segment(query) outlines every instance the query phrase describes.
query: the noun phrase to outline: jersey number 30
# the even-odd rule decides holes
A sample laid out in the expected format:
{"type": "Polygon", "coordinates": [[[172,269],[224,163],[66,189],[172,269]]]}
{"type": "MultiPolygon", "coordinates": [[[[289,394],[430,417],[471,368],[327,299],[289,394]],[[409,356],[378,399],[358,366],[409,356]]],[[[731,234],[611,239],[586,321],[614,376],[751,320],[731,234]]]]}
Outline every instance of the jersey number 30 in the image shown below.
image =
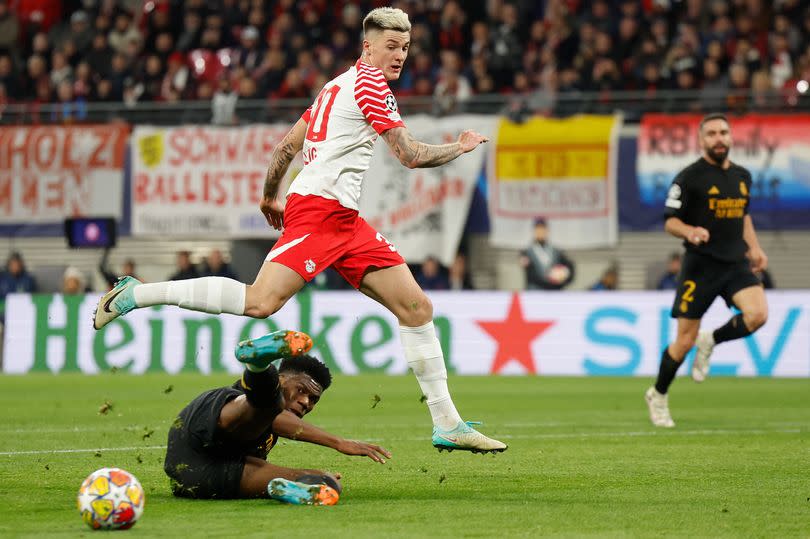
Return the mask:
{"type": "Polygon", "coordinates": [[[306,135],[306,139],[312,142],[319,142],[326,139],[329,116],[336,97],[340,90],[339,86],[335,85],[327,89],[325,88],[321,91],[314,103],[306,135]]]}

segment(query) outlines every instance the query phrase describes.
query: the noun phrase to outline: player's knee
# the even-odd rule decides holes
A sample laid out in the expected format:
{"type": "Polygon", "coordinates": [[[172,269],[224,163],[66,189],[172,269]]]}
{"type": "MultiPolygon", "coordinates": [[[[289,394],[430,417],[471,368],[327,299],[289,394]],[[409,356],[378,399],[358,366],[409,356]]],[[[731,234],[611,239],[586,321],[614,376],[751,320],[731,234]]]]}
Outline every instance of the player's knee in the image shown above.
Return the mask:
{"type": "Polygon", "coordinates": [[[252,318],[263,319],[267,318],[275,313],[283,306],[284,302],[278,298],[272,297],[259,300],[247,305],[245,309],[245,315],[252,317],[252,318]]]}
{"type": "Polygon", "coordinates": [[[406,307],[398,314],[399,321],[401,325],[409,327],[419,327],[433,320],[433,305],[429,298],[423,293],[418,297],[413,299],[408,302],[406,307]]]}
{"type": "Polygon", "coordinates": [[[767,321],[768,316],[767,309],[755,309],[743,314],[743,317],[747,328],[752,332],[756,331],[764,325],[767,321]]]}

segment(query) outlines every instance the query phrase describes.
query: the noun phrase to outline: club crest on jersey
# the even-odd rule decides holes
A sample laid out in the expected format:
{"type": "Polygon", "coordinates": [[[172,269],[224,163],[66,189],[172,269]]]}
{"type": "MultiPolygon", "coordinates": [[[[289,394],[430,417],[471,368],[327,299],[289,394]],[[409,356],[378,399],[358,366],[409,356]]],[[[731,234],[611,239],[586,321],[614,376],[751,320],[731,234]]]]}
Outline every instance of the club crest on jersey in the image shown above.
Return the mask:
{"type": "Polygon", "coordinates": [[[745,182],[741,181],[740,184],[739,189],[740,187],[740,192],[743,196],[747,196],[748,195],[748,191],[745,182]]]}
{"type": "Polygon", "coordinates": [[[315,271],[316,267],[316,263],[311,259],[307,259],[305,262],[305,268],[308,273],[312,273],[315,271]]]}
{"type": "Polygon", "coordinates": [[[396,112],[398,109],[398,105],[395,98],[392,94],[388,94],[385,98],[385,104],[386,108],[392,112],[396,112]]]}

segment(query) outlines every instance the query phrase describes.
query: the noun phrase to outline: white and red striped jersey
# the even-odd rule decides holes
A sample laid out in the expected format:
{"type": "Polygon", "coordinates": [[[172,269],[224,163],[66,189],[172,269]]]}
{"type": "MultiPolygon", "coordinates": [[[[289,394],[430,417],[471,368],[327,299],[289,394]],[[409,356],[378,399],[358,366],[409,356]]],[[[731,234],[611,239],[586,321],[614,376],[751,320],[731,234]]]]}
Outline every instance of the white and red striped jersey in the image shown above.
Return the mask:
{"type": "Polygon", "coordinates": [[[303,150],[304,167],[292,183],[287,194],[314,195],[336,200],[343,206],[358,211],[363,177],[369,166],[373,151],[373,147],[378,135],[391,128],[404,126],[399,114],[397,103],[380,69],[359,60],[354,66],[325,85],[312,105],[302,117],[308,124],[303,150]]]}

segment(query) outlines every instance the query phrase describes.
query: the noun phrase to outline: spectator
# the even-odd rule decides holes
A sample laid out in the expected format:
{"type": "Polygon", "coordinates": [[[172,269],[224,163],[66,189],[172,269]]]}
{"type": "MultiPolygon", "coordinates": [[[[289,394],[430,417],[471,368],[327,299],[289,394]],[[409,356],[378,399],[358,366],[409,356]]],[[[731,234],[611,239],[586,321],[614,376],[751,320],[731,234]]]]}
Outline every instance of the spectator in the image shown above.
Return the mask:
{"type": "Polygon", "coordinates": [[[771,77],[767,71],[762,70],[754,73],[751,78],[751,87],[750,104],[752,110],[763,111],[767,111],[777,109],[781,103],[780,95],[777,91],[773,89],[771,77]]]}
{"type": "Polygon", "coordinates": [[[657,290],[672,290],[677,289],[678,283],[678,278],[681,268],[681,256],[680,252],[674,252],[669,255],[665,272],[660,278],[656,287],[657,290]]]}
{"type": "Polygon", "coordinates": [[[481,58],[487,61],[491,55],[490,42],[490,30],[484,21],[477,21],[472,26],[472,36],[469,51],[469,56],[473,58],[481,58]]]}
{"type": "Polygon", "coordinates": [[[278,49],[270,49],[266,51],[263,61],[255,71],[251,74],[258,83],[260,92],[264,95],[278,91],[286,75],[285,58],[284,53],[278,49]]]}
{"type": "Polygon", "coordinates": [[[85,293],[86,283],[84,274],[77,268],[73,266],[68,266],[65,271],[63,277],[62,293],[66,295],[73,295],[85,293]]]}
{"type": "Polygon", "coordinates": [[[140,76],[142,90],[139,93],[143,100],[148,101],[157,100],[161,95],[161,91],[164,75],[164,71],[161,58],[156,54],[149,54],[146,58],[142,74],[140,76]]]}
{"type": "Polygon", "coordinates": [[[51,61],[50,76],[51,87],[58,88],[63,81],[71,81],[73,73],[73,68],[68,62],[63,52],[57,50],[52,53],[51,61]]]}
{"type": "Polygon", "coordinates": [[[46,33],[42,31],[38,31],[33,36],[31,43],[30,55],[39,55],[45,58],[50,57],[52,49],[48,37],[46,33]]]}
{"type": "Polygon", "coordinates": [[[17,49],[17,41],[19,34],[19,22],[17,16],[9,10],[8,0],[0,0],[0,51],[11,51],[17,49]]]}
{"type": "MultiPolygon", "coordinates": [[[[748,88],[759,82],[757,72],[767,69],[774,91],[795,79],[808,61],[801,59],[810,41],[810,15],[799,0],[712,2],[567,1],[539,2],[517,1],[448,2],[405,2],[413,25],[411,33],[411,57],[395,91],[402,95],[425,94],[425,81],[417,92],[417,82],[423,78],[453,105],[466,86],[477,93],[522,92],[525,79],[530,91],[540,87],[551,96],[558,92],[641,90],[649,97],[662,88],[697,89],[720,86],[729,78],[731,98],[721,104],[726,108],[745,111],[751,104],[748,88]],[[735,85],[730,66],[737,63],[746,67],[745,85],[735,85]],[[454,70],[435,61],[453,52],[462,60],[454,70]]],[[[166,83],[160,92],[150,91],[147,70],[141,68],[152,53],[161,59],[161,73],[175,53],[186,59],[189,52],[202,48],[233,64],[226,68],[247,67],[246,76],[256,84],[245,83],[241,93],[258,97],[309,97],[321,76],[328,79],[355,62],[360,43],[362,15],[368,4],[354,0],[339,2],[333,10],[325,0],[264,2],[236,0],[143,3],[138,0],[93,0],[66,2],[35,2],[44,5],[41,21],[21,29],[19,21],[33,21],[27,3],[0,0],[0,59],[10,49],[14,83],[1,73],[8,98],[41,102],[46,92],[28,79],[27,66],[18,66],[19,58],[39,57],[45,60],[45,77],[54,79],[51,92],[83,61],[90,65],[92,81],[110,80],[113,92],[90,90],[89,97],[122,100],[125,86],[128,100],[176,100],[193,96],[210,97],[213,88],[184,88],[166,83]],[[113,53],[124,54],[132,82],[120,79],[111,67],[113,53]],[[55,56],[55,69],[48,65],[54,49],[65,57],[55,56]]],[[[544,99],[540,111],[561,114],[583,110],[602,110],[600,103],[563,107],[553,99],[544,99]]],[[[700,106],[707,107],[706,92],[700,94],[700,106]]],[[[214,83],[216,72],[198,84],[214,83]]],[[[244,75],[232,81],[237,89],[244,75]]],[[[75,94],[89,93],[74,87],[75,94]]]]}
{"type": "Polygon", "coordinates": [[[420,286],[425,290],[449,290],[450,284],[447,275],[437,259],[433,256],[429,256],[421,263],[416,279],[420,286]]]}
{"type": "Polygon", "coordinates": [[[87,112],[86,103],[83,97],[75,97],[74,92],[73,83],[69,80],[63,80],[58,86],[56,95],[58,103],[58,107],[53,110],[51,116],[51,121],[59,123],[70,123],[81,122],[87,119],[87,112]]]}
{"type": "Polygon", "coordinates": [[[128,257],[123,263],[121,273],[117,274],[113,273],[109,268],[108,263],[109,249],[105,249],[102,258],[99,263],[98,269],[104,278],[109,287],[112,288],[120,277],[127,276],[133,277],[143,282],[141,278],[137,276],[136,272],[134,259],[128,257]]]}
{"type": "Polygon", "coordinates": [[[15,76],[12,58],[7,54],[0,54],[0,83],[4,88],[9,99],[15,99],[18,97],[19,85],[15,76]]]}
{"type": "Polygon", "coordinates": [[[184,53],[197,48],[199,44],[202,31],[202,16],[196,11],[189,10],[185,12],[184,19],[183,29],[176,43],[176,48],[179,52],[184,53]]]}
{"type": "Polygon", "coordinates": [[[515,72],[520,66],[522,48],[518,39],[518,13],[515,5],[503,3],[500,8],[499,16],[491,31],[492,41],[492,55],[490,61],[490,67],[492,71],[492,76],[498,89],[503,89],[511,83],[515,72]]]}
{"type": "Polygon", "coordinates": [[[749,75],[747,67],[744,63],[738,62],[731,65],[729,71],[729,92],[726,101],[726,105],[730,110],[741,111],[745,110],[747,106],[748,81],[749,75]]]}
{"type": "Polygon", "coordinates": [[[127,50],[128,44],[134,40],[140,41],[142,39],[140,34],[132,22],[131,16],[126,12],[120,12],[116,17],[114,27],[108,37],[109,46],[116,52],[121,54],[125,54],[127,50]]]}
{"type": "Polygon", "coordinates": [[[161,83],[161,100],[170,101],[172,96],[184,96],[187,86],[189,78],[189,70],[185,63],[185,59],[181,53],[175,52],[168,58],[168,67],[161,83]]]}
{"type": "Polygon", "coordinates": [[[310,94],[300,73],[297,69],[291,69],[287,71],[284,81],[275,96],[279,98],[296,98],[300,99],[309,97],[310,94]]]}
{"type": "Polygon", "coordinates": [[[50,82],[47,70],[47,65],[45,60],[42,56],[36,55],[32,55],[27,62],[27,69],[22,83],[21,96],[35,96],[39,95],[38,88],[43,84],[50,89],[50,82]]]}
{"type": "Polygon", "coordinates": [[[8,293],[30,293],[35,292],[37,288],[36,283],[33,277],[27,270],[21,254],[17,252],[14,252],[9,255],[4,271],[0,274],[0,302],[4,302],[8,293]]]}
{"type": "Polygon", "coordinates": [[[106,34],[96,34],[90,47],[90,49],[85,56],[85,60],[90,67],[91,71],[96,73],[102,77],[108,77],[110,73],[110,65],[112,62],[112,58],[115,53],[108,43],[106,34]]]}
{"type": "Polygon", "coordinates": [[[73,93],[76,98],[86,101],[91,97],[91,92],[94,85],[92,78],[92,70],[87,62],[82,61],[77,67],[74,74],[73,87],[73,93]]]}
{"type": "Polygon", "coordinates": [[[711,58],[706,58],[703,63],[703,85],[700,91],[700,99],[702,110],[720,110],[723,106],[724,98],[728,92],[729,84],[727,76],[722,73],[717,61],[711,58]]]}
{"type": "Polygon", "coordinates": [[[236,107],[239,96],[232,88],[229,79],[224,75],[219,78],[217,90],[214,94],[211,102],[212,112],[212,124],[216,125],[227,126],[236,124],[237,120],[235,112],[236,107]]]}
{"type": "Polygon", "coordinates": [[[599,280],[589,288],[589,290],[596,291],[608,290],[613,291],[618,289],[619,276],[618,273],[618,266],[615,264],[611,264],[602,274],[599,280]]]}
{"type": "Polygon", "coordinates": [[[114,99],[112,91],[112,86],[111,82],[107,79],[100,79],[94,89],[91,90],[91,94],[94,101],[103,102],[110,102],[114,99]]]}
{"type": "Polygon", "coordinates": [[[442,54],[442,62],[443,66],[437,83],[434,92],[434,96],[437,100],[438,113],[443,114],[447,114],[458,112],[461,105],[470,99],[472,92],[470,85],[467,79],[461,76],[459,72],[460,62],[458,55],[452,51],[444,51],[442,54]]]}
{"type": "MultiPolygon", "coordinates": [[[[793,63],[787,34],[774,34],[772,41],[772,52],[770,66],[771,84],[773,88],[782,88],[787,80],[793,75],[793,63]]],[[[752,78],[752,87],[754,82],[752,78]]]]}
{"type": "Polygon", "coordinates": [[[525,272],[527,289],[558,290],[565,288],[573,279],[575,272],[575,266],[572,260],[561,250],[551,245],[548,239],[549,232],[546,220],[541,218],[535,221],[534,232],[534,239],[531,245],[521,253],[520,263],[525,272]]]}
{"type": "Polygon", "coordinates": [[[203,263],[201,270],[201,276],[214,276],[230,278],[235,280],[239,280],[229,264],[225,260],[221,251],[217,249],[213,249],[203,263]]]}
{"type": "Polygon", "coordinates": [[[467,266],[467,259],[464,253],[459,252],[456,256],[452,264],[449,269],[449,289],[454,290],[469,290],[474,289],[467,266]]]}
{"type": "Polygon", "coordinates": [[[249,26],[241,31],[241,45],[237,50],[235,56],[235,65],[243,67],[250,72],[259,67],[264,55],[264,52],[259,43],[259,32],[257,28],[253,26],[249,26]]]}
{"type": "Polygon", "coordinates": [[[132,80],[133,76],[129,61],[125,55],[120,53],[115,53],[112,58],[111,68],[109,78],[111,86],[111,94],[114,100],[121,101],[123,97],[124,90],[128,80],[132,80]]]}
{"type": "Polygon", "coordinates": [[[179,251],[176,256],[176,272],[170,276],[168,280],[183,280],[196,278],[200,276],[197,270],[191,261],[191,255],[189,251],[179,251]]]}

